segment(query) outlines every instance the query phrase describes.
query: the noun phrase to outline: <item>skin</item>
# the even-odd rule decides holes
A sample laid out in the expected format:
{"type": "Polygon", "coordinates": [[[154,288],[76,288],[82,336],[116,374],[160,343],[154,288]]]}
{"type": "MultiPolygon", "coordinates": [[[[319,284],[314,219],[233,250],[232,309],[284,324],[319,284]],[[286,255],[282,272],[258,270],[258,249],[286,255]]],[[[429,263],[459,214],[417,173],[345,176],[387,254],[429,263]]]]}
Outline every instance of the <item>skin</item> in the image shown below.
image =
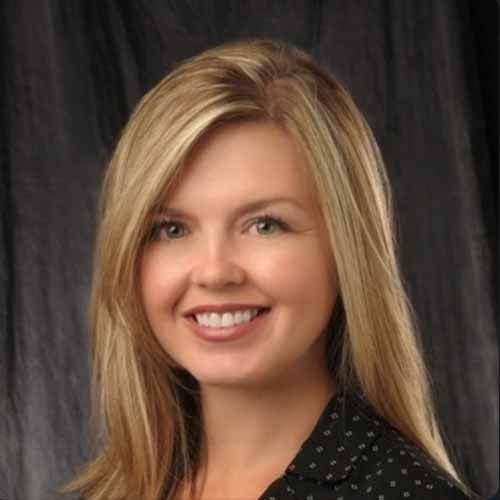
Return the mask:
{"type": "Polygon", "coordinates": [[[310,179],[304,172],[305,161],[299,149],[285,130],[269,122],[247,122],[219,127],[204,138],[190,155],[180,183],[164,202],[165,207],[180,209],[190,214],[188,218],[175,217],[176,223],[161,228],[147,245],[140,258],[140,283],[142,300],[148,321],[159,342],[176,362],[191,373],[199,381],[208,458],[203,470],[208,475],[201,498],[255,499],[285,470],[310,432],[335,389],[326,367],[324,332],[337,296],[336,270],[326,231],[312,192],[310,179]],[[261,304],[272,308],[261,328],[236,341],[216,344],[199,339],[189,328],[183,315],[187,309],[200,304],[231,303],[261,304]],[[236,210],[245,202],[280,196],[294,199],[303,209],[287,203],[276,203],[254,213],[236,214],[236,210]],[[264,213],[280,217],[289,227],[284,229],[271,221],[257,221],[264,213]]]}

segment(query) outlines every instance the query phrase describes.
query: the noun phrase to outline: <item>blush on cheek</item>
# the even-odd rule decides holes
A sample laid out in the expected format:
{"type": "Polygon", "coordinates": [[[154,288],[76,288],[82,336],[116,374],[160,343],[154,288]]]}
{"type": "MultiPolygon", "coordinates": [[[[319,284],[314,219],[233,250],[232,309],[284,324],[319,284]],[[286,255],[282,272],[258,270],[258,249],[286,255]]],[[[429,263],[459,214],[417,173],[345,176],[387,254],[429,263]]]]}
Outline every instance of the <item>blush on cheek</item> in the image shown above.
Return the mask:
{"type": "Polygon", "coordinates": [[[288,256],[277,265],[273,271],[273,280],[278,284],[282,294],[288,295],[290,302],[296,302],[302,307],[307,303],[311,304],[321,302],[334,291],[336,280],[324,257],[319,248],[312,246],[308,246],[307,251],[297,252],[293,255],[288,256]]]}
{"type": "Polygon", "coordinates": [[[302,286],[318,278],[324,279],[324,271],[323,260],[314,249],[309,247],[289,254],[282,255],[270,266],[269,273],[284,286],[288,285],[293,287],[302,286]]]}

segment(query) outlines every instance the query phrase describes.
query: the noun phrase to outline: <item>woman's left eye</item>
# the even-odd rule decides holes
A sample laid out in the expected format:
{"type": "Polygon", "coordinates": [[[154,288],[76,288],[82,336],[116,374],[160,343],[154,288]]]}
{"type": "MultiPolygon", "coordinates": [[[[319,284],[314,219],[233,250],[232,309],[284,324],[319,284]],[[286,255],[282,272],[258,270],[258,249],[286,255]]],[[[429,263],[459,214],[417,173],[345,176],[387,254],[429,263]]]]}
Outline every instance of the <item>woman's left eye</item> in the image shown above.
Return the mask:
{"type": "MultiPolygon", "coordinates": [[[[270,226],[278,227],[280,231],[289,231],[289,226],[281,218],[274,216],[269,215],[265,215],[259,217],[251,222],[261,225],[260,227],[264,227],[262,225],[269,227],[270,226]]],[[[273,234],[276,232],[274,231],[271,233],[265,231],[264,235],[269,234],[273,234]]]]}

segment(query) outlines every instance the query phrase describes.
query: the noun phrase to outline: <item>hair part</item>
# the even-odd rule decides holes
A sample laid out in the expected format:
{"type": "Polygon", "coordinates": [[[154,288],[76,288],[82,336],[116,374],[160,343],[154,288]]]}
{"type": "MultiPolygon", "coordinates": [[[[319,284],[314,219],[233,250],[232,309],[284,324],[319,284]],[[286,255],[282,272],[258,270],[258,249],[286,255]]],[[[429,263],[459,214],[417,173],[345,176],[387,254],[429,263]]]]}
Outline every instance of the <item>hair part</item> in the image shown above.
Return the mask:
{"type": "Polygon", "coordinates": [[[339,392],[357,390],[393,426],[431,457],[440,468],[456,481],[464,493],[469,493],[450,460],[436,419],[429,378],[423,359],[412,308],[404,290],[397,261],[391,190],[379,149],[368,125],[345,88],[310,56],[296,47],[268,39],[232,42],[208,50],[175,66],[170,73],[140,100],[120,137],[104,177],[98,210],[98,223],[89,314],[92,345],[92,416],[97,458],[87,464],[74,481],[60,491],[82,490],[85,500],[172,499],[182,482],[192,485],[202,461],[199,395],[196,381],[176,364],[159,344],[148,325],[138,294],[138,260],[146,238],[151,214],[167,193],[176,188],[190,152],[213,128],[236,121],[270,121],[284,128],[302,149],[327,231],[336,265],[340,292],[328,329],[328,365],[339,392]]]}

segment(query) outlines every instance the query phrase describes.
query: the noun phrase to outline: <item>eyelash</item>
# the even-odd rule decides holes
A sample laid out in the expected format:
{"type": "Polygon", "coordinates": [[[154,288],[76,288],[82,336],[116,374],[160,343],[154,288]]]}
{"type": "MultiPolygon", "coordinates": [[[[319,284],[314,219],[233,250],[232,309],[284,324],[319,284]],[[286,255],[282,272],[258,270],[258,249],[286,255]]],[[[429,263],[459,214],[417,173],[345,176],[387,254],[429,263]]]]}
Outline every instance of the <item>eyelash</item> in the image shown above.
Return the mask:
{"type": "MultiPolygon", "coordinates": [[[[286,232],[290,230],[289,226],[284,220],[277,216],[270,214],[263,214],[251,220],[252,224],[262,222],[270,222],[278,226],[280,230],[286,232]]],[[[166,219],[154,222],[150,231],[148,240],[154,240],[158,239],[159,232],[169,224],[183,225],[182,222],[175,219],[168,219],[164,218],[166,219]]],[[[169,241],[174,240],[180,238],[164,238],[169,241]]],[[[274,233],[270,235],[271,237],[274,233]]]]}

